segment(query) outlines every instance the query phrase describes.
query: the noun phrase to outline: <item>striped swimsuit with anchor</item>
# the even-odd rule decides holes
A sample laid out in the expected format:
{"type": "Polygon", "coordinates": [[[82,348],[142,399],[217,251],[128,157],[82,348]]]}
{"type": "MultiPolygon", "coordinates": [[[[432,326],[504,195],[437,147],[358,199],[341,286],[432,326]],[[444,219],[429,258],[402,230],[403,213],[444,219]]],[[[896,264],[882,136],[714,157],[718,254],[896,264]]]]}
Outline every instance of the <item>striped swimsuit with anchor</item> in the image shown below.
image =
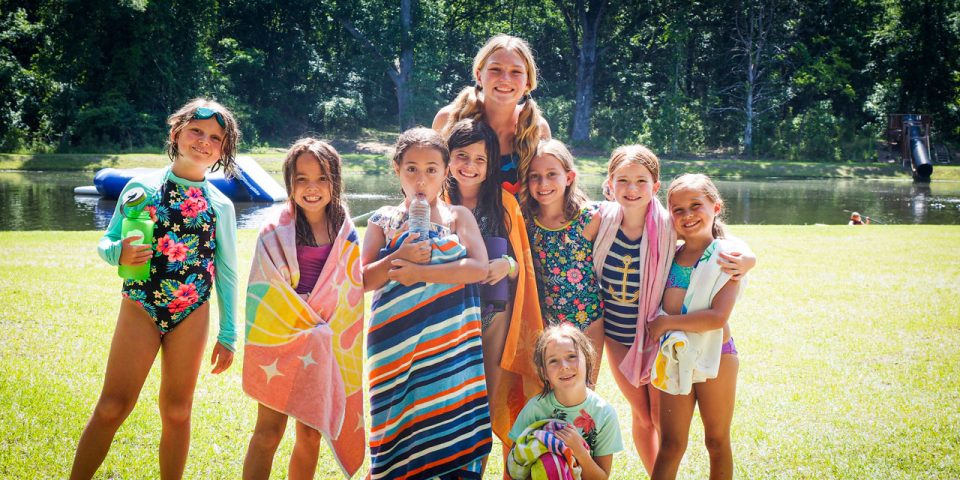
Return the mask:
{"type": "Polygon", "coordinates": [[[604,262],[601,275],[602,293],[605,307],[604,326],[605,335],[623,345],[629,347],[633,345],[636,337],[636,324],[639,311],[641,244],[642,236],[632,241],[622,231],[618,230],[616,237],[604,262]]]}

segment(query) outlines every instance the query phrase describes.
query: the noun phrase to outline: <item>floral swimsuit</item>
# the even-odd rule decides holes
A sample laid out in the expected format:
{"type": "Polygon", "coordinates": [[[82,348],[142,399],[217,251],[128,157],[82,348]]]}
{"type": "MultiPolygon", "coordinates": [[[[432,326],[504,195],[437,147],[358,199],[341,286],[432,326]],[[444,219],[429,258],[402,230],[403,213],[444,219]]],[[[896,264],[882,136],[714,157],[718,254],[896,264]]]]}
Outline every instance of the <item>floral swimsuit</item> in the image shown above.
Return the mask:
{"type": "Polygon", "coordinates": [[[585,207],[575,219],[559,229],[554,230],[546,228],[534,219],[534,225],[530,230],[531,244],[538,280],[538,287],[541,294],[543,315],[546,323],[552,325],[568,322],[582,330],[601,317],[604,311],[604,304],[594,269],[592,252],[593,244],[584,237],[584,230],[595,212],[595,207],[585,207]]]}
{"type": "Polygon", "coordinates": [[[194,186],[180,185],[168,179],[165,184],[157,191],[147,209],[156,222],[153,245],[154,255],[151,261],[151,277],[144,281],[124,280],[122,295],[139,303],[153,319],[162,336],[177,326],[197,308],[209,300],[215,272],[214,265],[216,215],[206,198],[202,189],[194,186]]]}

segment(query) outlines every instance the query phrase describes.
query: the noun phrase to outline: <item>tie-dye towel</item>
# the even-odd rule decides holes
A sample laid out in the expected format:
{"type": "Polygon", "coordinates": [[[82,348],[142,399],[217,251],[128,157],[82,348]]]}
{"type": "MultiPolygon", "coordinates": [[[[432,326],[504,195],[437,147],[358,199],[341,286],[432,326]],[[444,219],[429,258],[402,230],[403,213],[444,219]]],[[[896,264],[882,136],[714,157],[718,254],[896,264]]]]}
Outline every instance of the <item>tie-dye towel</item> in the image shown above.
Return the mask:
{"type": "Polygon", "coordinates": [[[535,421],[524,430],[515,443],[507,458],[507,466],[510,477],[516,480],[579,480],[581,476],[581,468],[571,449],[553,433],[565,427],[566,423],[551,419],[535,421]]]}
{"type": "MultiPolygon", "coordinates": [[[[651,383],[655,388],[673,395],[685,395],[690,393],[693,383],[699,383],[717,377],[722,349],[723,337],[723,328],[702,332],[668,331],[660,339],[659,348],[651,375],[651,383]]],[[[717,239],[706,248],[691,274],[690,281],[683,300],[682,313],[693,312],[710,308],[713,298],[730,279],[730,275],[723,272],[717,261],[721,252],[749,252],[749,248],[744,244],[734,239],[717,239]]],[[[742,291],[746,280],[741,278],[738,293],[742,291]]]]}
{"type": "MultiPolygon", "coordinates": [[[[460,470],[467,476],[479,474],[480,459],[489,453],[492,441],[481,347],[480,312],[478,292],[475,285],[419,283],[409,286],[390,281],[374,295],[368,338],[369,385],[372,421],[370,440],[372,479],[432,478],[460,470]]],[[[439,238],[434,231],[430,239],[432,243],[432,264],[451,262],[466,256],[466,251],[454,234],[439,238]]],[[[408,236],[405,232],[388,238],[387,246],[381,253],[381,258],[397,249],[408,236]]]]}
{"type": "Polygon", "coordinates": [[[349,217],[345,220],[314,288],[305,300],[294,291],[300,277],[296,254],[296,237],[294,219],[289,207],[283,207],[276,219],[261,230],[255,252],[248,284],[246,310],[246,341],[243,370],[243,389],[251,397],[272,409],[288,415],[321,432],[330,445],[345,475],[351,477],[363,463],[365,451],[362,387],[363,291],[359,257],[358,235],[349,217]]]}

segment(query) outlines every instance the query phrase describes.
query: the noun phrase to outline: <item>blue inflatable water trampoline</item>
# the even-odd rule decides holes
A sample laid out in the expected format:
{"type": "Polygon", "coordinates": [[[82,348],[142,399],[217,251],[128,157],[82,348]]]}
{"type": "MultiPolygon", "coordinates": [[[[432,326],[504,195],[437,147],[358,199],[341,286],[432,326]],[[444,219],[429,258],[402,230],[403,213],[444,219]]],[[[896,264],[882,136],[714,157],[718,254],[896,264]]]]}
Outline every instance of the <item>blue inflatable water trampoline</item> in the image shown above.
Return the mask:
{"type": "MultiPolygon", "coordinates": [[[[213,185],[233,201],[274,202],[280,202],[286,200],[286,190],[279,184],[251,157],[241,157],[236,158],[239,174],[236,178],[226,178],[222,172],[207,173],[207,178],[213,185]]],[[[107,199],[117,199],[125,186],[133,178],[148,173],[157,169],[140,168],[128,169],[106,168],[96,172],[94,179],[94,187],[76,187],[75,194],[84,194],[99,195],[107,199]]]]}

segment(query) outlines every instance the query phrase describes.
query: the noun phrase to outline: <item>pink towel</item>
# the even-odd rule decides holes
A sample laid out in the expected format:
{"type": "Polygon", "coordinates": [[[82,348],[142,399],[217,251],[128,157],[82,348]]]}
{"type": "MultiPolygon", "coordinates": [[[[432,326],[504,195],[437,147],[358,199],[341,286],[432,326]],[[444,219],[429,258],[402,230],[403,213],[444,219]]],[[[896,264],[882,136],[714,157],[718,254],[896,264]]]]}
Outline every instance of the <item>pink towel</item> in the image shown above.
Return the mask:
{"type": "MultiPolygon", "coordinates": [[[[672,225],[670,215],[657,198],[652,198],[648,208],[640,250],[642,255],[642,270],[636,340],[619,366],[620,370],[631,383],[636,387],[650,382],[650,374],[658,349],[658,339],[646,336],[646,323],[653,320],[657,315],[661,304],[668,274],[675,252],[677,237],[672,225]]],[[[593,252],[595,271],[602,272],[603,264],[615,239],[623,217],[623,210],[620,205],[614,202],[601,202],[600,209],[601,223],[594,245],[593,252]]],[[[597,275],[602,287],[602,275],[597,275]]]]}
{"type": "Polygon", "coordinates": [[[277,218],[263,227],[259,235],[248,284],[246,310],[246,341],[243,372],[243,390],[257,401],[279,412],[289,415],[321,432],[330,445],[345,475],[350,478],[360,467],[366,454],[362,396],[363,363],[363,292],[358,235],[349,217],[344,222],[314,288],[305,301],[294,289],[301,278],[297,261],[294,217],[288,205],[281,209],[277,218]]]}

